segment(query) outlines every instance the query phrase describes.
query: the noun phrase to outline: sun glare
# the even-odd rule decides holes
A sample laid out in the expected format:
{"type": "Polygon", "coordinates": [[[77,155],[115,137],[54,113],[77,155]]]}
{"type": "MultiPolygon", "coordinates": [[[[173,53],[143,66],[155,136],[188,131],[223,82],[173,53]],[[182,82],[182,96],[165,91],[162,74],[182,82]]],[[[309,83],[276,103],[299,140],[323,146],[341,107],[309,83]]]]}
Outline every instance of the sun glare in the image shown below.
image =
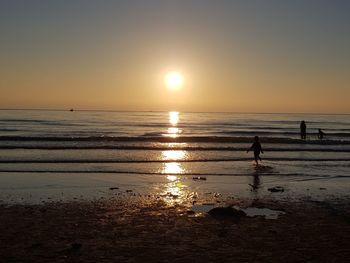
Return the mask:
{"type": "Polygon", "coordinates": [[[184,81],[184,77],[183,76],[180,72],[173,71],[168,73],[165,76],[165,83],[168,88],[174,90],[180,89],[182,86],[184,81]]]}
{"type": "Polygon", "coordinates": [[[179,120],[179,112],[171,111],[173,112],[169,112],[169,121],[172,126],[176,126],[178,124],[179,120]]]}

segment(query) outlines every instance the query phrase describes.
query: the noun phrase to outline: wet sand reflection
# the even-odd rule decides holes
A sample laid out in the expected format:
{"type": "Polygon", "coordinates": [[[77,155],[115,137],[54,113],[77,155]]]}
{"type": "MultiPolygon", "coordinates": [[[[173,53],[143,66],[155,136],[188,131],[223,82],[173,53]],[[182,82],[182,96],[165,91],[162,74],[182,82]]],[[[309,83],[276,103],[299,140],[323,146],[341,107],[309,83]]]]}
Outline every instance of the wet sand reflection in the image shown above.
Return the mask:
{"type": "MultiPolygon", "coordinates": [[[[163,190],[160,195],[165,202],[170,205],[177,203],[184,203],[187,197],[186,184],[185,186],[182,179],[181,174],[185,173],[185,169],[180,162],[168,162],[163,164],[162,173],[166,176],[167,182],[160,188],[165,190],[163,190]]],[[[162,160],[181,160],[186,159],[186,151],[171,150],[167,150],[162,152],[162,160]]]]}

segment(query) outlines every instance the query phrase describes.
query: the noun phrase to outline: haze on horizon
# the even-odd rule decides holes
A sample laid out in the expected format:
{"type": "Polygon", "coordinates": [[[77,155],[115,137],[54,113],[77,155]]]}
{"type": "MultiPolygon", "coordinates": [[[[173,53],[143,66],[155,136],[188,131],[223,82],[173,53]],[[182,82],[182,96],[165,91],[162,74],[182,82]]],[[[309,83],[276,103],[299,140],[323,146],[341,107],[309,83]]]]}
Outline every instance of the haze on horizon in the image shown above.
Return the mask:
{"type": "Polygon", "coordinates": [[[226,0],[217,1],[195,0],[179,1],[160,0],[138,1],[134,0],[120,1],[5,1],[0,1],[0,93],[0,108],[32,108],[67,109],[72,107],[79,109],[208,111],[263,112],[305,112],[350,113],[350,51],[350,1],[308,1],[294,0],[290,1],[226,0]],[[171,71],[180,71],[184,77],[183,87],[177,91],[166,89],[163,79],[166,73],[171,71]]]}

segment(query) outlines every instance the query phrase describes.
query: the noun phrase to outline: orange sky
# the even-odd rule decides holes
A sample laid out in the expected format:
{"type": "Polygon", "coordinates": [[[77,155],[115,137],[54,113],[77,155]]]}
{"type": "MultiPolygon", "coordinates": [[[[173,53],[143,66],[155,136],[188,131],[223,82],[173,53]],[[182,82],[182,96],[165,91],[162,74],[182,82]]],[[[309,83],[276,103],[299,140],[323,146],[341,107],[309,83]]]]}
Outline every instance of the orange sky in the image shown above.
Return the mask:
{"type": "Polygon", "coordinates": [[[302,1],[290,1],[283,4],[273,1],[263,4],[259,1],[216,2],[212,1],[178,1],[150,1],[146,3],[135,1],[97,3],[93,1],[51,3],[44,6],[38,2],[15,4],[10,2],[0,3],[0,32],[3,44],[0,49],[0,92],[0,108],[100,109],[123,110],[232,111],[237,112],[305,112],[350,113],[350,90],[349,17],[346,11],[350,4],[336,1],[334,5],[321,0],[318,8],[302,1]],[[183,73],[185,80],[183,88],[177,91],[170,91],[164,84],[164,75],[173,69],[183,73]]]}

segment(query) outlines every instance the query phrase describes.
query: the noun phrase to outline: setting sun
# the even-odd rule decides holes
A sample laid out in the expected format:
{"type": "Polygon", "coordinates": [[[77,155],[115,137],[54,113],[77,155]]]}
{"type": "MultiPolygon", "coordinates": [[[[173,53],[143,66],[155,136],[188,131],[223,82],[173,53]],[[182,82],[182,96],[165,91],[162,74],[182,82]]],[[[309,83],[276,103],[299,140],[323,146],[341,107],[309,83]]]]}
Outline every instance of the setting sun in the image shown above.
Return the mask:
{"type": "Polygon", "coordinates": [[[182,87],[184,80],[183,75],[179,72],[174,71],[167,73],[165,76],[165,82],[166,86],[170,89],[176,90],[182,87]]]}

